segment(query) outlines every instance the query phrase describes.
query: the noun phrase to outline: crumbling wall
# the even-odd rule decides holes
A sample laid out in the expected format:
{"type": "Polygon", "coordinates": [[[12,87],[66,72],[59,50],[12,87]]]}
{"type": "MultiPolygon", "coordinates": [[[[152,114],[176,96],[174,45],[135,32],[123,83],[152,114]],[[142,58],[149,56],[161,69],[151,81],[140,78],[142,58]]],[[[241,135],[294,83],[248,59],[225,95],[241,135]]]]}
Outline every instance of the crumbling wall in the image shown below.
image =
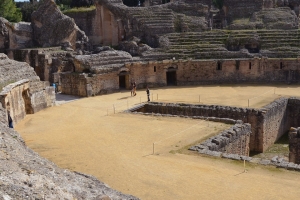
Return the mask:
{"type": "Polygon", "coordinates": [[[250,18],[253,13],[261,10],[265,8],[272,8],[274,7],[273,0],[250,0],[252,1],[246,0],[224,0],[224,5],[223,9],[225,10],[225,16],[227,16],[228,23],[229,21],[230,23],[233,19],[244,18],[250,18]]]}
{"type": "Polygon", "coordinates": [[[287,132],[290,126],[289,119],[287,111],[288,99],[282,98],[275,101],[261,109],[242,108],[226,106],[206,105],[175,104],[171,104],[151,103],[145,104],[143,112],[154,113],[168,114],[172,115],[193,116],[213,117],[222,118],[228,118],[236,120],[241,120],[245,123],[251,124],[251,130],[250,143],[249,147],[251,151],[259,152],[263,152],[282,136],[283,134],[287,132]]]}
{"type": "Polygon", "coordinates": [[[64,14],[68,16],[71,18],[73,18],[76,24],[81,30],[85,32],[86,36],[89,38],[89,42],[93,45],[100,45],[102,41],[101,42],[101,37],[102,27],[100,27],[101,13],[100,11],[95,9],[95,10],[88,11],[84,12],[68,12],[64,14]]]}
{"type": "Polygon", "coordinates": [[[30,80],[26,79],[14,83],[4,87],[0,94],[1,103],[3,107],[4,107],[9,111],[14,123],[17,123],[23,119],[26,115],[26,110],[31,109],[26,107],[29,103],[25,101],[29,99],[24,99],[23,96],[23,92],[27,92],[29,88],[29,81],[30,80]]]}
{"type": "Polygon", "coordinates": [[[87,96],[87,85],[86,74],[67,73],[62,73],[60,74],[61,82],[61,92],[65,94],[75,95],[80,96],[87,96]]]}
{"type": "Polygon", "coordinates": [[[251,130],[251,126],[250,124],[246,124],[240,123],[242,124],[237,124],[233,125],[230,129],[222,131],[221,133],[208,139],[202,143],[194,146],[190,148],[190,150],[199,151],[203,150],[207,150],[221,152],[231,154],[236,154],[245,156],[249,156],[250,150],[249,152],[249,147],[251,130]]]}
{"type": "Polygon", "coordinates": [[[292,163],[300,164],[300,128],[294,128],[292,127],[289,132],[289,162],[294,162],[292,163]]]}

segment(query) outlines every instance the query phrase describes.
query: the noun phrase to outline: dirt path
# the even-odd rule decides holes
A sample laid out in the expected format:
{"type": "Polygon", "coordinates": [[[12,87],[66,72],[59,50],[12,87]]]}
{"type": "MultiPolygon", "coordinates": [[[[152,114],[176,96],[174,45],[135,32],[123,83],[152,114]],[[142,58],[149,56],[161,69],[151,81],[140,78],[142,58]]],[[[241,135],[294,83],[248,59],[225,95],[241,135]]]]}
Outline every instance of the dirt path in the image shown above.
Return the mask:
{"type": "MultiPolygon", "coordinates": [[[[243,173],[243,163],[201,156],[193,153],[186,154],[172,153],[191,143],[217,133],[227,127],[223,124],[211,122],[208,128],[207,122],[189,119],[146,116],[120,113],[112,114],[146,99],[146,91],[138,91],[138,96],[131,98],[129,92],[119,93],[77,100],[70,103],[50,108],[33,115],[29,115],[17,125],[16,129],[22,136],[28,146],[43,156],[54,162],[61,167],[94,175],[113,188],[136,196],[142,199],[268,199],[298,199],[300,195],[299,185],[300,173],[257,166],[247,165],[248,173],[243,173]],[[155,143],[155,154],[151,155],[153,151],[153,143],[155,143]]],[[[158,93],[158,100],[168,101],[169,96],[174,101],[180,101],[184,102],[199,101],[199,97],[194,100],[192,97],[202,94],[201,98],[204,103],[246,106],[248,99],[254,96],[275,89],[271,86],[248,86],[232,87],[228,86],[216,87],[209,86],[205,87],[177,88],[163,88],[150,91],[154,97],[158,93]]],[[[276,94],[267,94],[253,105],[260,106],[278,97],[284,93],[288,95],[296,95],[300,88],[294,87],[276,88],[276,94]]]]}

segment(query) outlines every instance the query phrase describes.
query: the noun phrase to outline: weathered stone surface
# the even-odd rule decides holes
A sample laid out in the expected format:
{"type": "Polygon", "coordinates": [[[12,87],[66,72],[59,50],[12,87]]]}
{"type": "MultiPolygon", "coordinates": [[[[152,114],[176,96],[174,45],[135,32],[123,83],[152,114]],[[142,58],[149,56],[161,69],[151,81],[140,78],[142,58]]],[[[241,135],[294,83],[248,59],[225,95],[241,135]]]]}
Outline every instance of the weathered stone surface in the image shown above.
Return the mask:
{"type": "Polygon", "coordinates": [[[120,43],[119,48],[120,50],[125,51],[129,53],[133,56],[138,56],[142,55],[143,52],[148,51],[153,49],[147,45],[140,42],[140,39],[134,37],[129,40],[130,41],[125,41],[120,43]]]}
{"type": "Polygon", "coordinates": [[[35,45],[42,47],[59,46],[66,43],[70,43],[70,48],[74,49],[87,47],[88,38],[86,36],[84,32],[79,29],[75,23],[69,16],[63,15],[53,0],[45,0],[35,12],[33,12],[31,17],[33,30],[33,37],[35,45]]]}
{"type": "Polygon", "coordinates": [[[49,83],[45,82],[41,82],[39,78],[31,67],[26,63],[19,62],[9,59],[5,54],[0,54],[0,101],[3,107],[9,110],[14,123],[17,123],[24,118],[26,114],[31,114],[39,111],[43,109],[54,105],[55,100],[55,96],[54,92],[53,87],[49,87],[49,83]]]}
{"type": "Polygon", "coordinates": [[[23,140],[17,132],[7,127],[7,123],[3,120],[5,115],[5,111],[0,104],[0,153],[1,175],[0,194],[2,198],[7,199],[90,199],[116,199],[133,200],[138,199],[132,196],[123,194],[110,188],[106,185],[98,180],[94,177],[80,173],[58,168],[55,164],[41,157],[26,146],[23,140]]]}
{"type": "Polygon", "coordinates": [[[2,53],[7,49],[9,48],[9,31],[6,24],[9,22],[5,19],[1,17],[0,18],[0,53],[2,53]]]}
{"type": "Polygon", "coordinates": [[[27,48],[32,47],[32,31],[31,24],[26,22],[12,23],[1,17],[0,18],[0,53],[3,52],[8,49],[16,49],[27,48]]]}
{"type": "Polygon", "coordinates": [[[88,71],[95,74],[105,73],[114,71],[118,71],[121,67],[123,67],[125,62],[133,61],[132,60],[132,56],[128,53],[123,51],[109,50],[107,51],[101,51],[101,52],[97,54],[87,55],[81,55],[75,56],[75,60],[74,61],[76,72],[84,72],[88,71]]]}

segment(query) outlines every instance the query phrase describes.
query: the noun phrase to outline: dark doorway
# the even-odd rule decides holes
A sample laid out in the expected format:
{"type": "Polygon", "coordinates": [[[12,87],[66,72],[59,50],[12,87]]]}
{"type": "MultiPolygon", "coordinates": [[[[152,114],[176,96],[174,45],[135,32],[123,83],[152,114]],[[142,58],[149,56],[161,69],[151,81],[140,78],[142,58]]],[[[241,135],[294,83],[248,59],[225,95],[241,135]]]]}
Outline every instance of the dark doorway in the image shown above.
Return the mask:
{"type": "Polygon", "coordinates": [[[177,82],[176,77],[176,71],[169,71],[166,73],[167,79],[167,84],[168,86],[173,85],[177,85],[176,82],[177,82]]]}
{"type": "Polygon", "coordinates": [[[126,89],[126,75],[120,75],[119,78],[119,88],[122,89],[126,89]]]}
{"type": "Polygon", "coordinates": [[[138,7],[143,5],[141,4],[143,4],[145,0],[123,0],[123,4],[129,7],[138,7]]]}

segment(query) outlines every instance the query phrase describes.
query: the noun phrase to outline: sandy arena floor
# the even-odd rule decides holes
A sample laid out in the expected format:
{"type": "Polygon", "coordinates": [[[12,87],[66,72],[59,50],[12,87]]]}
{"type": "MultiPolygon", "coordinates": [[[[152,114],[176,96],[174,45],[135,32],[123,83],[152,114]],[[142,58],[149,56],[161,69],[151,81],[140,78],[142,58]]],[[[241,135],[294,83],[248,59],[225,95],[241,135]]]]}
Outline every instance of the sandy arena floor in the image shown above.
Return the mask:
{"type": "MultiPolygon", "coordinates": [[[[186,145],[202,140],[229,126],[222,124],[189,119],[148,116],[121,113],[117,112],[147,99],[145,90],[139,90],[136,97],[130,97],[130,91],[82,99],[43,110],[33,115],[29,115],[16,126],[16,130],[22,135],[27,145],[42,156],[52,161],[61,167],[93,175],[113,188],[125,193],[131,194],[143,199],[265,199],[298,199],[300,195],[299,185],[300,173],[272,168],[246,164],[247,173],[243,173],[243,163],[223,159],[219,159],[203,156],[184,150],[186,145]],[[153,143],[155,143],[155,151],[153,156],[153,143]]],[[[250,107],[260,107],[281,96],[298,96],[300,90],[300,86],[276,86],[274,95],[274,86],[260,86],[251,85],[234,87],[229,86],[177,87],[160,88],[151,90],[154,100],[179,102],[194,103],[199,103],[199,94],[201,103],[248,107],[248,99],[263,94],[261,97],[250,100],[250,107]]],[[[63,103],[63,97],[59,101],[63,103]]],[[[66,102],[73,99],[69,98],[66,102]]]]}

